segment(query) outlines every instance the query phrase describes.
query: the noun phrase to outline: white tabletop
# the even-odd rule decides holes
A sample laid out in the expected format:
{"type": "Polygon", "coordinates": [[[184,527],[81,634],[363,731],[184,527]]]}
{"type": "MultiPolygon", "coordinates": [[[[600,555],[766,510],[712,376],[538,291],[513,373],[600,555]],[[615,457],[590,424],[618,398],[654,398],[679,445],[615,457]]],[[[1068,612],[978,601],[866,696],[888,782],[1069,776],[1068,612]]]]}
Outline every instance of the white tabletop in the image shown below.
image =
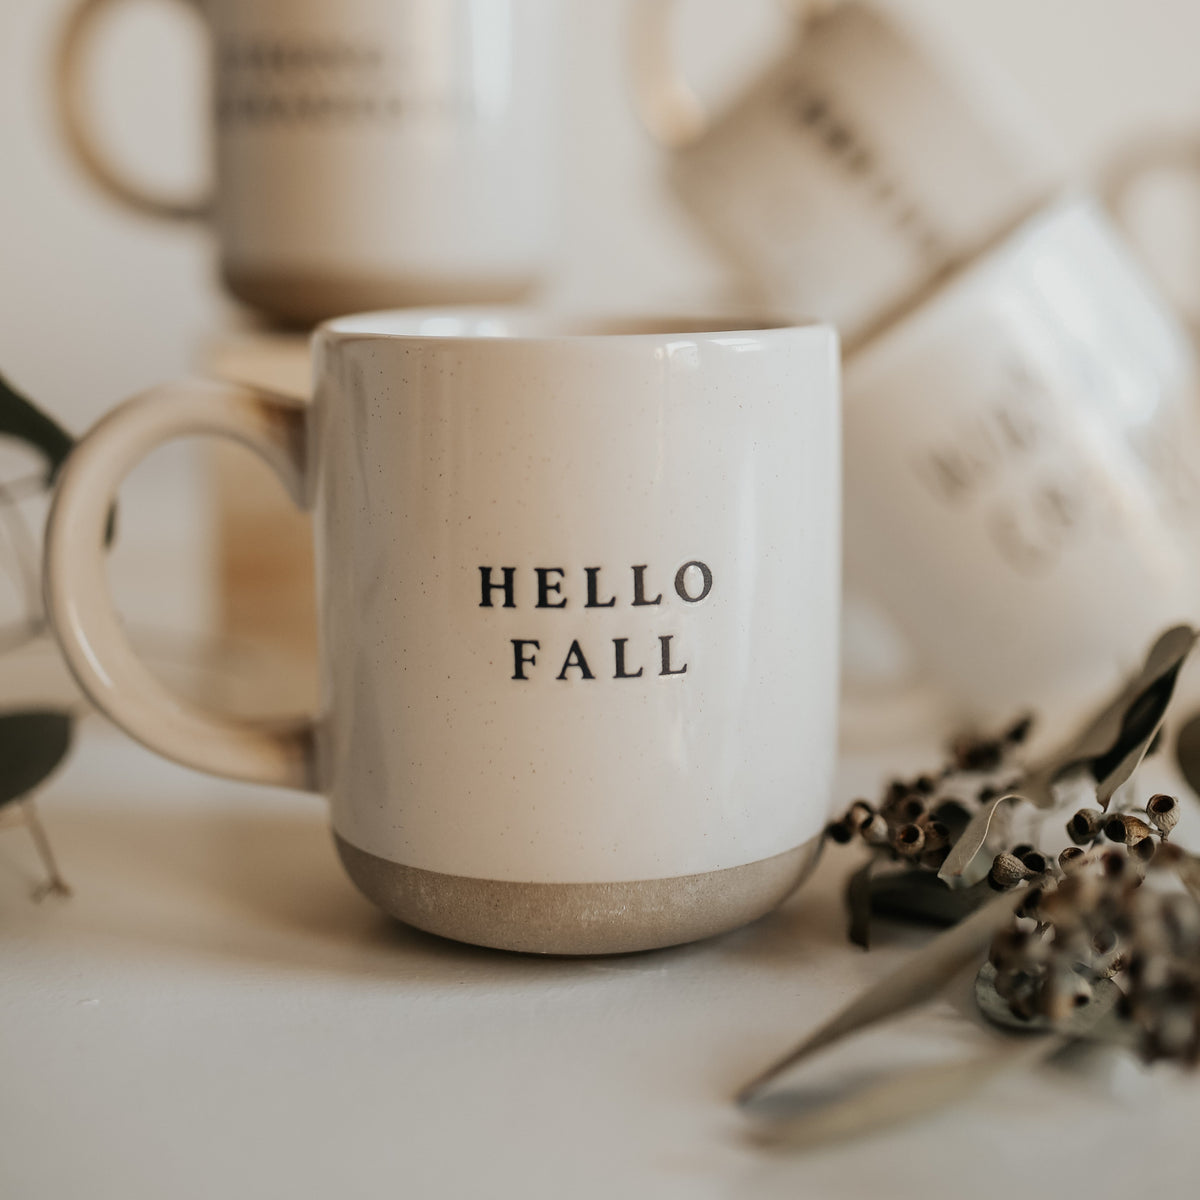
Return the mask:
{"type": "MultiPolygon", "coordinates": [[[[1116,1060],[1081,1077],[1053,1069],[1003,1077],[951,1112],[873,1138],[802,1155],[763,1151],[728,1099],[737,1086],[926,936],[890,930],[868,955],[845,943],[838,887],[853,858],[828,857],[816,879],[780,911],[746,930],[690,948],[599,960],[544,960],[464,947],[411,931],[379,916],[339,873],[320,800],[210,780],[163,763],[91,720],[71,761],[39,806],[75,895],[32,902],[39,873],[27,832],[11,822],[0,829],[0,1196],[10,1200],[368,1197],[683,1198],[769,1196],[1018,1198],[1023,1195],[1195,1197],[1200,1158],[1200,1081],[1116,1060]]],[[[860,1065],[977,1050],[992,1036],[968,1020],[955,993],[850,1051],[860,1065]]],[[[876,765],[862,760],[844,763],[843,791],[864,786],[876,765]]]]}

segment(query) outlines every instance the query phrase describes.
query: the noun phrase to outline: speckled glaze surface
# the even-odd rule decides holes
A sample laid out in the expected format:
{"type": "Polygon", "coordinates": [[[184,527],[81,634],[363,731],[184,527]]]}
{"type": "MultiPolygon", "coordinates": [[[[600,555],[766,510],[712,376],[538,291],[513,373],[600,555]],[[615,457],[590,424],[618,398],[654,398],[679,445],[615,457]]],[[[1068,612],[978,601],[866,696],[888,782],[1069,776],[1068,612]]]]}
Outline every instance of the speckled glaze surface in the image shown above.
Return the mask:
{"type": "Polygon", "coordinates": [[[821,324],[716,329],[691,323],[563,323],[518,310],[402,311],[340,319],[317,331],[312,405],[236,385],[189,382],[153,390],[101,421],[64,470],[47,537],[48,610],[69,662],[87,693],[133,735],[168,756],[203,770],[326,793],[340,852],[353,879],[375,903],[427,930],[483,944],[553,954],[643,949],[706,936],[759,916],[791,890],[828,812],[836,740],[840,548],[840,420],[837,335],[821,324]],[[103,515],[126,470],[161,440],[187,433],[217,433],[244,441],[274,466],[299,503],[315,508],[322,673],[322,706],[313,719],[282,726],[243,723],[187,705],[147,673],[126,642],[104,582],[103,515]]]}
{"type": "Polygon", "coordinates": [[[444,875],[525,883],[613,883],[704,874],[771,858],[809,841],[823,822],[835,734],[839,540],[836,340],[827,328],[550,337],[485,314],[477,318],[380,318],[332,322],[317,334],[311,471],[316,509],[324,700],[316,764],[340,839],[387,861],[444,875]]]}

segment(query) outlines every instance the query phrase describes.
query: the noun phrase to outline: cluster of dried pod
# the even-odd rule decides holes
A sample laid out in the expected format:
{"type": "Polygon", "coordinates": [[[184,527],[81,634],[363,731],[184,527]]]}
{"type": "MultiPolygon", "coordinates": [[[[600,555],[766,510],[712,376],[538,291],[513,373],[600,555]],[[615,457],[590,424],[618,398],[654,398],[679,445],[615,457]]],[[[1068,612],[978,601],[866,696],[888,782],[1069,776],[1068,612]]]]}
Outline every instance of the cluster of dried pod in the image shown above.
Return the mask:
{"type": "Polygon", "coordinates": [[[877,852],[890,852],[890,858],[936,871],[943,865],[957,834],[971,817],[975,803],[985,803],[1003,791],[989,778],[1010,768],[1012,754],[1028,738],[1033,720],[1023,716],[998,737],[957,739],[951,746],[949,759],[937,774],[923,774],[909,780],[897,779],[889,783],[877,805],[863,799],[855,800],[846,813],[827,827],[826,834],[835,843],[846,844],[857,838],[877,852]]]}
{"type": "Polygon", "coordinates": [[[995,935],[988,958],[995,970],[994,988],[1014,1016],[1024,1020],[1043,1019],[1056,1024],[1090,1001],[1101,980],[1115,980],[1122,994],[1114,1015],[1133,1036],[1146,1059],[1169,1058],[1193,1066],[1200,1064],[1200,899],[1180,887],[1181,867],[1192,858],[1166,841],[1180,814],[1177,799],[1156,794],[1146,806],[1147,821],[1132,813],[1105,814],[1085,809],[1071,818],[1067,829],[1076,844],[1063,850],[1056,865],[1028,846],[996,856],[989,880],[999,890],[1026,884],[1013,925],[995,935]],[[1108,847],[1099,844],[1103,837],[1116,844],[1108,847]]]}

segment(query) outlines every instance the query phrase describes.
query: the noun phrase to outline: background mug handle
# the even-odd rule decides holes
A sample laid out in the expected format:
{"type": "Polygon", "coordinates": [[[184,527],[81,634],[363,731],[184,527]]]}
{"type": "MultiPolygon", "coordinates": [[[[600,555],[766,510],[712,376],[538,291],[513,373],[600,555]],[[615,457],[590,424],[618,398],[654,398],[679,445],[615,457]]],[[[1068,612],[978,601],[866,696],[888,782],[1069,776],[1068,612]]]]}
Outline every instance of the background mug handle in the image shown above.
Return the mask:
{"type": "Polygon", "coordinates": [[[210,712],[177,695],[153,677],[133,651],[113,605],[106,573],[105,539],[109,513],[123,478],[142,457],[164,442],[183,435],[209,434],[233,438],[255,452],[275,470],[297,506],[308,509],[307,403],[251,387],[203,381],[185,381],[156,388],[124,404],[100,421],[74,450],[63,467],[48,521],[45,556],[45,596],[48,617],[72,673],[89,700],[134,738],[163,756],[200,771],[258,783],[316,791],[313,717],[277,721],[242,721],[210,712]]]}
{"type": "MultiPolygon", "coordinates": [[[[54,67],[55,106],[62,135],[80,166],[98,188],[126,207],[141,214],[169,220],[192,220],[205,217],[212,208],[211,197],[177,198],[156,194],[128,177],[110,160],[97,137],[85,81],[85,66],[91,50],[92,39],[115,8],[119,6],[120,0],[81,0],[67,18],[58,42],[54,67]]],[[[190,8],[194,8],[195,0],[173,0],[190,8]]]]}
{"type": "MultiPolygon", "coordinates": [[[[679,63],[675,50],[673,27],[677,6],[676,0],[631,0],[628,29],[628,60],[635,107],[645,128],[657,142],[671,148],[681,148],[698,140],[709,127],[710,117],[703,103],[691,86],[679,63]]],[[[840,0],[781,0],[802,31],[808,21],[835,6],[840,0]]]]}
{"type": "Polygon", "coordinates": [[[1177,294],[1178,289],[1170,285],[1155,268],[1154,257],[1132,217],[1131,204],[1138,189],[1148,178],[1160,174],[1191,175],[1200,183],[1200,135],[1180,134],[1149,139],[1117,157],[1101,175],[1099,188],[1108,210],[1140,253],[1142,260],[1158,278],[1158,282],[1193,334],[1200,334],[1200,309],[1196,295],[1186,300],[1177,294]]]}

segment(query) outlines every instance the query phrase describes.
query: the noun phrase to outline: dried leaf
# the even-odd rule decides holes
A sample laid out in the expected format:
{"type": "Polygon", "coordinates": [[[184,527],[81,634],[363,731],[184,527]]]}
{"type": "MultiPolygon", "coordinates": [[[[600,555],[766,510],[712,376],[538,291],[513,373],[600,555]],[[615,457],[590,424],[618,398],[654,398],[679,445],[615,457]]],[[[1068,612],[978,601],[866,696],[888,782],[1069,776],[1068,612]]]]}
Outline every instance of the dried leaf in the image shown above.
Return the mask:
{"type": "Polygon", "coordinates": [[[1041,1036],[1015,1045],[1009,1040],[992,1050],[957,1060],[897,1071],[830,1102],[811,1105],[801,1112],[771,1124],[762,1139],[770,1144],[793,1149],[817,1148],[866,1134],[876,1133],[932,1113],[968,1096],[999,1074],[1035,1065],[1063,1049],[1071,1039],[1063,1036],[1041,1036]]]}
{"type": "Polygon", "coordinates": [[[953,846],[950,853],[938,873],[938,878],[948,885],[957,888],[969,888],[979,883],[986,877],[989,865],[987,852],[988,838],[994,818],[1002,804],[1023,799],[1020,795],[1006,793],[994,798],[976,813],[953,846]]]}
{"type": "Polygon", "coordinates": [[[74,720],[73,714],[66,712],[33,710],[0,714],[0,807],[25,797],[44,782],[62,762],[70,749],[74,720]]]}
{"type": "Polygon", "coordinates": [[[905,1011],[931,998],[986,948],[996,931],[1009,922],[1025,889],[1017,889],[1015,893],[1000,894],[965,920],[940,934],[898,968],[865,991],[780,1060],[749,1082],[738,1095],[739,1102],[745,1103],[758,1097],[780,1075],[816,1052],[876,1023],[905,1011]]]}
{"type": "Polygon", "coordinates": [[[850,941],[866,950],[870,943],[871,887],[871,875],[880,861],[873,855],[856,871],[848,879],[845,891],[845,902],[849,916],[848,937],[850,941]]]}
{"type": "Polygon", "coordinates": [[[1176,743],[1176,756],[1178,765],[1182,774],[1194,793],[1200,796],[1200,713],[1189,718],[1179,731],[1176,743]]]}
{"type": "Polygon", "coordinates": [[[1108,753],[1091,761],[1090,769],[1097,782],[1096,794],[1101,807],[1106,810],[1115,791],[1131,777],[1144,758],[1159,732],[1173,694],[1178,674],[1182,664],[1181,659],[1170,672],[1166,673],[1133,702],[1126,714],[1116,744],[1108,753]]]}
{"type": "Polygon", "coordinates": [[[876,916],[947,927],[962,921],[995,894],[984,882],[969,888],[951,888],[929,870],[907,870],[874,877],[870,887],[870,910],[876,916]]]}
{"type": "Polygon", "coordinates": [[[1117,1007],[1122,997],[1122,990],[1110,979],[1099,979],[1092,982],[1092,997],[1087,1003],[1074,1009],[1067,1021],[1051,1022],[1048,1018],[1037,1016],[1026,1020],[1014,1014],[1006,1001],[995,989],[996,969],[990,962],[982,965],[975,983],[975,997],[982,1015],[991,1022],[1009,1031],[1034,1034],[1054,1033],[1070,1037],[1109,1041],[1128,1046],[1135,1044],[1136,1039],[1130,1026],[1118,1018],[1117,1007]]]}
{"type": "Polygon", "coordinates": [[[46,484],[51,483],[74,444],[72,437],[59,425],[11,387],[12,386],[0,375],[0,435],[18,439],[36,449],[43,455],[47,463],[46,484]]]}
{"type": "Polygon", "coordinates": [[[1140,763],[1158,731],[1171,698],[1180,669],[1200,636],[1191,626],[1178,625],[1163,633],[1151,648],[1140,672],[1095,716],[1082,732],[1027,774],[1021,792],[1040,808],[1053,806],[1053,784],[1075,769],[1087,768],[1096,780],[1104,808],[1117,788],[1129,778],[1140,763]]]}

